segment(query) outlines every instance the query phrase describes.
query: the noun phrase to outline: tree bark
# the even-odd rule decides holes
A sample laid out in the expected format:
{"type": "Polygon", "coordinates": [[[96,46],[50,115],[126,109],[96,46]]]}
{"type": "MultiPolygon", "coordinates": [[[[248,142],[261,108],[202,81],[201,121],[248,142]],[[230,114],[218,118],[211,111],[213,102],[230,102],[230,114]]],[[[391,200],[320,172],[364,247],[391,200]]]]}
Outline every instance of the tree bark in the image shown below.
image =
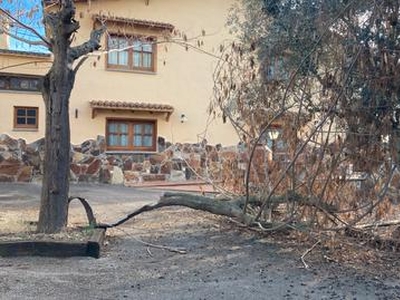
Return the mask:
{"type": "Polygon", "coordinates": [[[50,44],[49,49],[53,54],[54,58],[52,67],[43,79],[42,94],[45,103],[46,113],[45,146],[45,153],[44,170],[38,226],[37,231],[47,233],[59,232],[67,225],[70,161],[70,136],[69,113],[69,99],[75,80],[75,75],[81,64],[80,62],[73,70],[74,61],[100,48],[100,40],[105,28],[93,30],[88,41],[79,46],[71,47],[72,35],[79,29],[79,24],[75,19],[75,8],[73,0],[61,0],[59,11],[45,13],[44,22],[47,28],[50,44]]]}
{"type": "MultiPolygon", "coordinates": [[[[45,102],[46,112],[45,149],[44,174],[42,185],[41,202],[38,226],[38,231],[51,233],[60,231],[67,225],[69,182],[70,156],[70,138],[69,115],[69,98],[72,88],[74,80],[74,72],[66,66],[67,55],[65,49],[57,49],[53,66],[44,79],[43,96],[45,102]]],[[[63,40],[56,43],[63,48],[67,41],[63,40]]]]}
{"type": "MultiPolygon", "coordinates": [[[[235,218],[240,222],[249,226],[254,225],[253,218],[251,215],[243,214],[243,206],[245,202],[244,198],[230,199],[223,199],[217,200],[213,198],[209,198],[204,196],[182,193],[165,193],[158,202],[150,205],[145,205],[131,213],[125,217],[111,224],[97,224],[96,228],[112,228],[121,225],[134,217],[142,213],[147,212],[164,207],[175,206],[182,206],[211,213],[216,215],[220,215],[235,218]]],[[[256,222],[266,227],[271,227],[278,224],[256,222]]]]}

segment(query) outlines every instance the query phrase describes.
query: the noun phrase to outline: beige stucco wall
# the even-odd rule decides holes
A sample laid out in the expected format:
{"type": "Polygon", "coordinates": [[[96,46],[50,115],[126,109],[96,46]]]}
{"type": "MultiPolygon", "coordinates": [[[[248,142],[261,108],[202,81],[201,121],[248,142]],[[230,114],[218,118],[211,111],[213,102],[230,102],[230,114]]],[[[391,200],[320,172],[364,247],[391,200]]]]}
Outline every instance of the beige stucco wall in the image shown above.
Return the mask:
{"type": "MultiPolygon", "coordinates": [[[[106,58],[104,54],[89,58],[78,73],[70,104],[71,135],[73,143],[79,143],[86,139],[105,134],[105,117],[158,118],[158,135],[172,142],[197,142],[205,138],[211,143],[221,143],[225,145],[235,144],[238,139],[230,124],[222,124],[221,120],[210,120],[207,111],[213,88],[212,76],[216,62],[215,57],[195,50],[186,51],[185,48],[172,43],[158,45],[156,74],[144,74],[129,72],[105,70],[106,58]],[[164,115],[144,113],[119,113],[107,111],[100,112],[92,119],[89,100],[110,100],[170,104],[176,109],[167,123],[164,115]],[[184,113],[188,121],[181,124],[180,115],[184,113]],[[75,115],[76,109],[78,113],[77,119],[75,115]]],[[[185,33],[189,38],[201,35],[203,29],[207,35],[201,38],[204,43],[202,50],[218,55],[219,44],[230,39],[225,23],[229,8],[234,0],[169,0],[150,0],[150,4],[146,5],[144,0],[99,0],[90,2],[90,7],[86,4],[78,4],[77,18],[82,27],[76,35],[76,44],[83,42],[88,36],[93,25],[92,14],[108,14],[112,16],[148,20],[173,24],[177,30],[185,33]]],[[[5,114],[0,123],[0,132],[9,132],[12,125],[7,118],[11,118],[9,106],[17,103],[22,105],[25,101],[38,103],[41,113],[39,131],[35,133],[29,132],[12,132],[14,136],[20,136],[29,140],[43,136],[43,110],[40,95],[7,95],[3,92],[0,96],[0,114],[5,114]],[[9,99],[5,107],[3,95],[9,99]]],[[[27,68],[12,71],[23,73],[37,71],[27,68]]],[[[103,46],[106,42],[103,37],[103,46]]]]}
{"type": "MultiPolygon", "coordinates": [[[[44,136],[45,123],[44,112],[44,105],[42,97],[40,93],[28,92],[10,91],[0,90],[0,133],[6,133],[13,137],[26,139],[28,141],[33,141],[44,136]],[[13,128],[14,120],[13,112],[14,106],[39,107],[39,126],[37,130],[18,130],[13,128]]],[[[22,57],[19,55],[2,53],[4,54],[0,54],[0,73],[30,74],[37,75],[44,75],[47,71],[51,63],[50,57],[45,58],[33,56],[26,56],[22,57]]]]}

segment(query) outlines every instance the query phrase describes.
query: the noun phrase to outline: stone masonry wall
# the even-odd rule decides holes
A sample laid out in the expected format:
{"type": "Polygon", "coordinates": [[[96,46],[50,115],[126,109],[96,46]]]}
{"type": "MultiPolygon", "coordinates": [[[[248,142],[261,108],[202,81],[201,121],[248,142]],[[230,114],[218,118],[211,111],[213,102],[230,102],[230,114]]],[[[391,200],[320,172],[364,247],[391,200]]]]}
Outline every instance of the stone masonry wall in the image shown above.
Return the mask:
{"type": "MultiPolygon", "coordinates": [[[[133,185],[151,181],[163,181],[184,182],[188,180],[212,180],[233,191],[240,192],[248,160],[248,148],[241,146],[226,147],[209,145],[205,143],[189,144],[176,144],[164,143],[162,138],[158,140],[163,143],[158,147],[164,151],[157,153],[123,154],[105,153],[106,145],[104,137],[98,135],[97,139],[88,140],[79,145],[71,145],[71,157],[70,178],[71,182],[84,182],[118,184],[133,185]]],[[[25,182],[40,181],[43,173],[44,145],[44,138],[28,144],[23,139],[15,139],[3,133],[0,137],[0,182],[25,182]]],[[[256,168],[251,171],[251,181],[265,180],[268,158],[268,154],[262,146],[256,150],[255,161],[256,168]]]]}

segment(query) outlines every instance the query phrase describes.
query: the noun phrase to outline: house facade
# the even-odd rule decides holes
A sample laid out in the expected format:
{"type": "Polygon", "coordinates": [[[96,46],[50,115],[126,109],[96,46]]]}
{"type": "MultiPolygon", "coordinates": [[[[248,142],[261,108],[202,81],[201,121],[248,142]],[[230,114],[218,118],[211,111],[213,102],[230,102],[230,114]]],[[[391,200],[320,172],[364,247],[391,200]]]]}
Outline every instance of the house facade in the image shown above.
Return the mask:
{"type": "MultiPolygon", "coordinates": [[[[218,61],[219,47],[232,39],[225,25],[233,0],[206,0],[202,1],[172,0],[93,0],[89,1],[76,1],[77,11],[76,18],[81,27],[74,37],[74,44],[78,45],[86,41],[92,29],[105,25],[107,30],[102,39],[102,49],[90,55],[78,72],[70,103],[71,143],[76,144],[88,139],[105,136],[107,151],[116,153],[135,152],[157,152],[159,145],[166,141],[173,143],[197,143],[206,140],[211,144],[233,145],[237,143],[238,137],[231,126],[208,112],[209,101],[213,95],[213,71],[218,61]]],[[[51,65],[52,58],[50,54],[18,51],[7,49],[7,38],[2,35],[0,55],[0,132],[32,142],[44,136],[45,116],[44,106],[40,91],[40,80],[51,65]]],[[[48,10],[56,8],[57,4],[45,0],[48,10]]]]}

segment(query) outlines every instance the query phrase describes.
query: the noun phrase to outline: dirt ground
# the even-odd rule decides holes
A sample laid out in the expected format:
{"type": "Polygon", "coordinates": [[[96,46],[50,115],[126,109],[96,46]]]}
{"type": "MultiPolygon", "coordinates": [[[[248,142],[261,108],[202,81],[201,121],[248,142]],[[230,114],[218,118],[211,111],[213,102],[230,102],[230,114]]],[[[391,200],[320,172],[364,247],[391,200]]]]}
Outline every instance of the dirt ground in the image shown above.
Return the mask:
{"type": "MultiPolygon", "coordinates": [[[[107,243],[100,259],[80,257],[62,259],[37,257],[0,258],[0,299],[242,299],[400,299],[400,258],[399,254],[378,252],[372,249],[358,253],[357,248],[364,250],[368,247],[349,242],[347,246],[332,252],[318,246],[304,258],[311,268],[305,269],[300,257],[311,245],[294,242],[287,238],[263,235],[240,228],[226,218],[181,208],[165,208],[157,211],[144,214],[118,228],[107,231],[107,243]],[[185,248],[186,255],[148,246],[142,242],[177,248],[185,248]],[[351,253],[356,254],[352,260],[351,253]]],[[[89,198],[100,222],[111,221],[146,203],[156,200],[162,192],[149,190],[90,185],[72,187],[72,193],[89,198]]],[[[22,230],[29,227],[29,222],[36,219],[40,187],[35,185],[0,185],[0,233],[5,234],[11,230],[22,230]]],[[[71,224],[82,224],[84,216],[79,205],[71,207],[71,224]]]]}

